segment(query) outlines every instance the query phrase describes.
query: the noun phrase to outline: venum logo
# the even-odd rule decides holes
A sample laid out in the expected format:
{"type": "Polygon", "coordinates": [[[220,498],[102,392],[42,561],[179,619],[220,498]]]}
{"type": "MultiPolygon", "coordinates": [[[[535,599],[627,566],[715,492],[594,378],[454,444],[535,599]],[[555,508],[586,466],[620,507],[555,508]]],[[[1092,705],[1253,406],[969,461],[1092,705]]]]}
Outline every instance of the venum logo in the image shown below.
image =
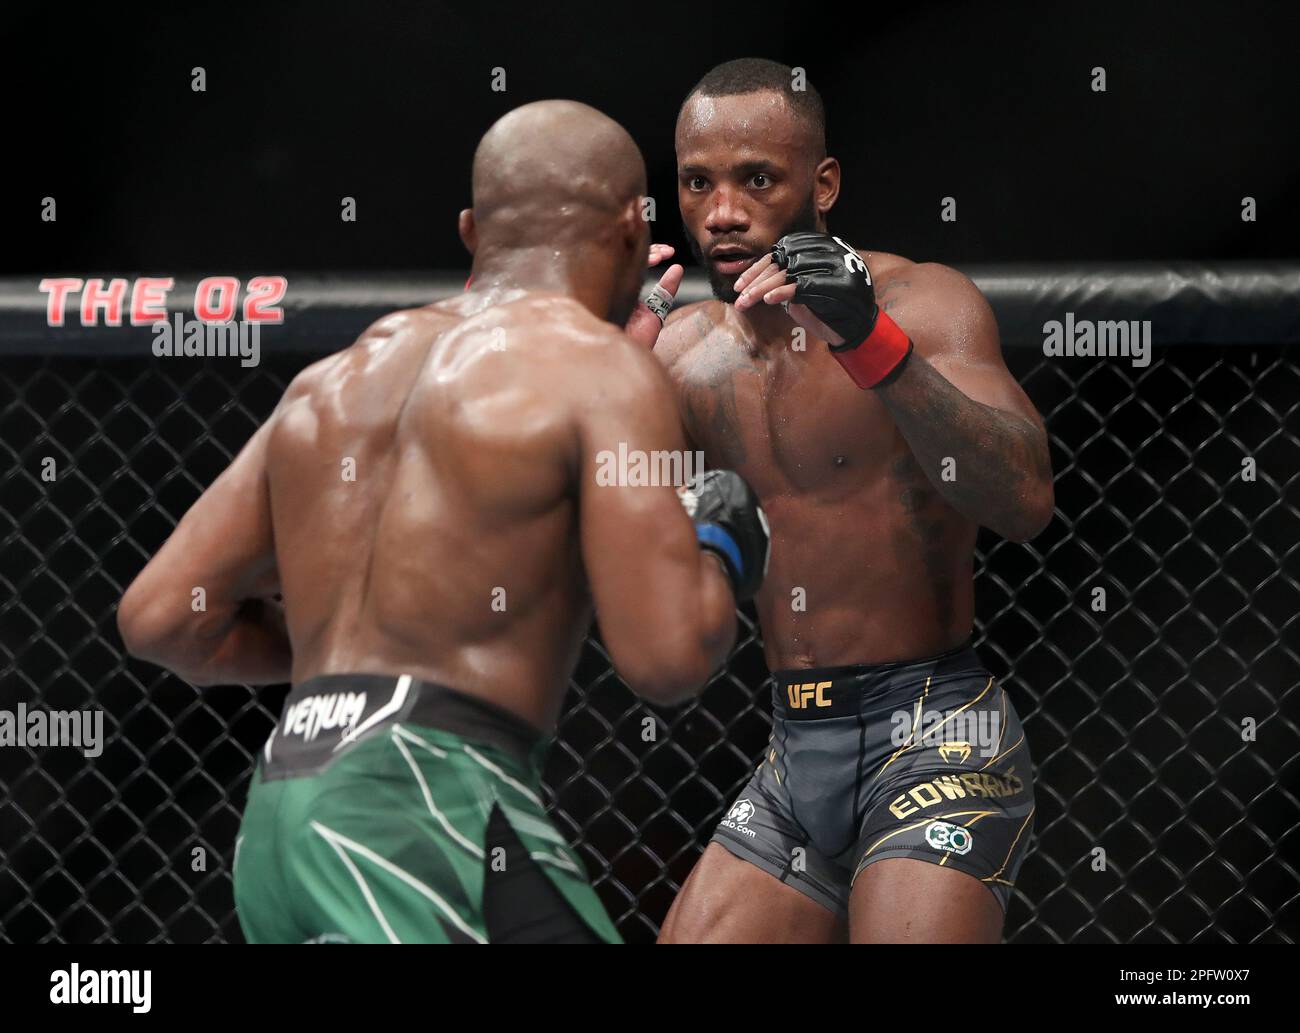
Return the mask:
{"type": "Polygon", "coordinates": [[[331,693],[308,697],[287,708],[282,722],[284,735],[301,735],[306,743],[313,741],[322,730],[345,729],[354,726],[365,709],[366,693],[331,693]]]}
{"type": "Polygon", "coordinates": [[[973,842],[973,834],[964,827],[941,821],[934,821],[925,830],[926,842],[934,849],[959,855],[964,855],[970,852],[973,842]]]}
{"type": "Polygon", "coordinates": [[[756,837],[755,831],[745,827],[755,812],[755,808],[749,799],[739,799],[731,808],[720,824],[745,836],[756,837]]]}
{"type": "Polygon", "coordinates": [[[970,757],[972,750],[971,742],[964,741],[949,741],[941,744],[938,748],[939,756],[946,762],[964,763],[970,757]]]}

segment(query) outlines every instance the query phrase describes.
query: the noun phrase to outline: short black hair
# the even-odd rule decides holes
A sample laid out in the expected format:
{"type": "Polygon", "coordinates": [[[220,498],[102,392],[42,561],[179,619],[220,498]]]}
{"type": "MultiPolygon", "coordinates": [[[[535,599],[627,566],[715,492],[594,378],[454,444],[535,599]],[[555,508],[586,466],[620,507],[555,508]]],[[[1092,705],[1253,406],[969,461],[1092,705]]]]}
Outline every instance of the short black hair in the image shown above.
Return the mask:
{"type": "Polygon", "coordinates": [[[819,149],[818,159],[826,155],[826,126],[824,105],[820,94],[805,76],[802,90],[792,90],[794,69],[779,62],[763,58],[741,58],[719,64],[706,73],[686,96],[679,114],[694,96],[712,97],[737,95],[762,91],[774,91],[784,95],[798,118],[808,127],[819,149]]]}

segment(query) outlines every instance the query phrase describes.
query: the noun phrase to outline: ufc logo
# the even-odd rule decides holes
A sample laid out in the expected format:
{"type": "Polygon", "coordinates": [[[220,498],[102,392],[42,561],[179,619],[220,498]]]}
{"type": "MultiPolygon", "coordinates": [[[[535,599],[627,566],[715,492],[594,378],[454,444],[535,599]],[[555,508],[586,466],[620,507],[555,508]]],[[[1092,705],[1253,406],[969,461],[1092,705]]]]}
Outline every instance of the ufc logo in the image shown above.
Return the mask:
{"type": "Polygon", "coordinates": [[[856,251],[839,237],[831,237],[835,242],[844,249],[846,253],[843,257],[843,261],[847,269],[851,272],[856,272],[867,276],[870,283],[870,276],[866,265],[856,251]]]}
{"type": "Polygon", "coordinates": [[[788,701],[792,709],[806,709],[813,703],[818,707],[830,707],[833,703],[823,696],[823,690],[832,686],[831,680],[817,683],[791,684],[787,686],[788,701]]]}

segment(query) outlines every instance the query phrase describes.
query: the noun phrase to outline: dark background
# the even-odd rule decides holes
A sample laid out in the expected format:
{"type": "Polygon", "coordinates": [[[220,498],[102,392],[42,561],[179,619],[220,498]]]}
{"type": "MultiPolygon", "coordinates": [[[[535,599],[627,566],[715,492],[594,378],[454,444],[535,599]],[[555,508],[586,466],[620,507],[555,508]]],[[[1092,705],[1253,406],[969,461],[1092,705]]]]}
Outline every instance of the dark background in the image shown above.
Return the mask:
{"type": "MultiPolygon", "coordinates": [[[[593,102],[627,125],[646,150],[661,239],[678,244],[671,131],[681,96],[716,61],[757,54],[804,66],[828,102],[831,150],[844,162],[847,185],[833,224],[858,245],[953,263],[1282,259],[1297,257],[1300,88],[1295,38],[1267,7],[1171,5],[643,5],[615,14],[594,5],[492,5],[473,10],[443,5],[216,7],[179,11],[5,11],[8,199],[0,274],[36,276],[465,268],[454,229],[476,140],[492,119],[516,104],[556,95],[593,102]],[[339,221],[341,196],[358,198],[360,222],[339,221]],[[959,222],[939,221],[942,196],[957,197],[959,222]],[[490,92],[490,68],[507,68],[508,93],[490,92]],[[189,91],[192,66],[207,68],[208,93],[189,91]],[[44,195],[58,198],[58,223],[38,219],[44,195]],[[1242,196],[1258,199],[1259,222],[1240,221],[1242,196]],[[1093,66],[1107,68],[1108,93],[1090,91],[1093,66]]],[[[1300,592],[1300,368],[1293,343],[1242,346],[1250,335],[1208,343],[1163,342],[1151,367],[1046,358],[1024,347],[1007,361],[1048,422],[1056,481],[1057,519],[1026,547],[980,536],[976,643],[1023,716],[1034,757],[1038,814],[1006,929],[1014,942],[1293,942],[1300,934],[1300,791],[1296,762],[1300,592]],[[1259,482],[1239,480],[1242,455],[1259,460],[1259,482]],[[1111,609],[1091,611],[1090,588],[1107,587],[1111,609]],[[1241,740],[1244,718],[1259,722],[1257,741],[1241,740]]],[[[270,353],[255,371],[220,360],[166,363],[116,350],[110,356],[0,355],[0,707],[103,708],[108,748],[93,762],[70,750],[0,749],[0,940],[238,941],[228,869],[254,753],[268,734],[284,690],[196,689],[123,655],[113,619],[120,592],[312,356],[270,353]],[[53,486],[37,478],[45,455],[63,471],[53,486]],[[191,869],[194,847],[208,851],[206,871],[191,869]]],[[[653,744],[639,737],[644,709],[620,684],[593,638],[584,653],[546,774],[557,824],[581,851],[603,899],[628,940],[646,941],[767,738],[765,669],[751,628],[727,669],[694,705],[660,713],[665,733],[653,744]]]]}
{"type": "Polygon", "coordinates": [[[628,127],[648,157],[650,193],[660,201],[657,238],[681,245],[671,140],[678,105],[694,82],[716,62],[761,55],[804,67],[828,104],[830,150],[843,162],[846,187],[832,225],[860,246],[947,262],[1295,257],[1300,219],[1300,62],[1280,4],[673,4],[493,4],[432,3],[227,5],[169,10],[107,5],[58,20],[45,7],[5,13],[8,171],[17,181],[0,272],[68,273],[463,268],[468,262],[455,233],[455,213],[468,202],[469,164],[475,142],[495,117],[525,101],[564,96],[597,105],[628,127]],[[39,200],[49,194],[59,201],[57,224],[39,222],[39,200]],[[1239,203],[1247,194],[1258,200],[1258,222],[1242,223],[1239,203]],[[939,221],[940,198],[957,198],[958,223],[939,221]],[[359,222],[340,221],[340,197],[357,198],[359,222]],[[207,93],[189,89],[193,66],[207,69],[207,93]],[[1107,93],[1089,88],[1094,65],[1107,69],[1107,93]],[[507,69],[507,93],[489,89],[494,66],[507,69]]]}

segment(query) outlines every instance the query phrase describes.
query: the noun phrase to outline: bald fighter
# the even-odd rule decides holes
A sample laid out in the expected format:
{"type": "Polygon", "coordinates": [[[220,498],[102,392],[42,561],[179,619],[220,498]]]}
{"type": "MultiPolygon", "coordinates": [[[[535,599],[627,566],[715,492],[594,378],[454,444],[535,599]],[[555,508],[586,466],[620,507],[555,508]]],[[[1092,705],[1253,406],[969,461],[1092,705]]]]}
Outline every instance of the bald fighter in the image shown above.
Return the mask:
{"type": "Polygon", "coordinates": [[[828,216],[841,191],[841,167],[826,151],[823,106],[814,88],[795,91],[790,67],[749,58],[716,67],[685,98],[676,128],[679,200],[686,234],[717,299],[673,313],[654,347],[675,384],[687,434],[711,465],[735,469],[753,486],[771,522],[773,565],[756,602],[773,682],[773,735],[754,776],[729,808],[665,920],[662,941],[995,941],[1032,828],[1033,798],[1029,752],[1013,705],[971,649],[974,545],[981,525],[1016,543],[1029,540],[1048,523],[1053,509],[1052,475],[1043,421],[1003,363],[995,320],[985,299],[966,277],[944,266],[856,248],[828,231],[828,216]]]}
{"type": "Polygon", "coordinates": [[[648,231],[640,207],[646,176],[639,151],[619,125],[583,104],[552,101],[519,107],[489,129],[473,158],[473,207],[460,214],[460,234],[473,256],[473,289],[452,299],[385,317],[348,348],[296,376],[272,416],[186,516],[120,602],[119,628],[130,651],[196,683],[293,683],[281,717],[260,756],[235,850],[234,892],[244,934],[253,942],[610,942],[619,940],[576,856],[543,812],[539,766],[595,608],[613,665],[635,691],[657,704],[685,700],[723,663],[735,633],[735,600],[755,592],[766,564],[767,534],[752,495],[734,473],[710,473],[679,494],[670,486],[630,486],[596,474],[608,452],[683,454],[684,444],[669,381],[657,362],[618,329],[633,312],[647,259],[648,231]]]}

